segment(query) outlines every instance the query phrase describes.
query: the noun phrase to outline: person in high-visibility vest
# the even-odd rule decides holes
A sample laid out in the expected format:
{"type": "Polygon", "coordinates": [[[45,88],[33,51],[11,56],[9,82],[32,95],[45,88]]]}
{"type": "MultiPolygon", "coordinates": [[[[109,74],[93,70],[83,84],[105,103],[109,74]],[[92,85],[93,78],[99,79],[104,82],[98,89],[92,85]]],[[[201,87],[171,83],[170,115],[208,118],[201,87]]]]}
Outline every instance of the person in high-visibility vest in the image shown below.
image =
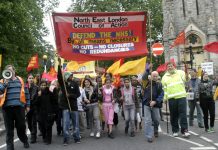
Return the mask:
{"type": "Polygon", "coordinates": [[[15,74],[15,69],[13,65],[7,65],[4,70],[10,70],[11,74],[12,72],[12,77],[9,79],[1,79],[0,84],[0,107],[2,107],[2,109],[4,120],[6,131],[6,140],[7,150],[14,150],[14,127],[16,127],[18,136],[20,140],[20,141],[24,143],[24,148],[29,148],[28,138],[26,134],[25,115],[25,108],[28,113],[30,109],[30,102],[28,89],[26,88],[25,87],[23,79],[15,74]]]}
{"type": "Polygon", "coordinates": [[[187,113],[187,108],[186,95],[187,95],[185,87],[185,83],[187,79],[187,77],[184,71],[180,70],[177,70],[172,62],[169,62],[167,65],[167,71],[164,75],[162,79],[162,83],[164,91],[164,99],[165,103],[167,100],[169,104],[170,116],[170,120],[172,128],[173,136],[175,137],[179,136],[179,126],[178,122],[180,121],[181,131],[182,136],[185,137],[189,137],[190,135],[188,132],[187,113]]]}

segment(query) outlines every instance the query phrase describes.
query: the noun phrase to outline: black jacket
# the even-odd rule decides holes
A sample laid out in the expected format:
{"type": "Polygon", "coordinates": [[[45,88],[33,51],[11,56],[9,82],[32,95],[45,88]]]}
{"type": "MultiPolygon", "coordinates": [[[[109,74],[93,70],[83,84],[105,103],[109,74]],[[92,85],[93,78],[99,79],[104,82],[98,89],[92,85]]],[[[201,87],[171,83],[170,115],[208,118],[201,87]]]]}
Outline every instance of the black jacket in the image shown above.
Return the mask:
{"type": "Polygon", "coordinates": [[[84,88],[87,99],[89,99],[90,103],[90,104],[95,103],[99,101],[99,97],[100,99],[102,95],[98,95],[98,89],[96,86],[93,90],[93,92],[90,99],[89,98],[89,94],[86,90],[85,88],[84,88]]]}
{"type": "Polygon", "coordinates": [[[69,109],[69,111],[71,106],[71,111],[77,111],[78,109],[77,103],[77,99],[80,95],[80,92],[78,84],[74,81],[66,82],[63,80],[62,71],[61,73],[61,68],[62,67],[58,66],[58,81],[61,89],[61,93],[59,107],[62,109],[69,109]],[[68,99],[67,101],[66,93],[64,85],[64,81],[65,83],[67,92],[69,96],[68,95],[68,99]],[[68,100],[69,100],[70,106],[69,108],[68,100]]]}
{"type": "Polygon", "coordinates": [[[37,109],[36,104],[35,104],[37,99],[38,93],[38,86],[34,84],[33,84],[29,87],[28,88],[30,96],[30,111],[35,111],[37,109]]]}
{"type": "Polygon", "coordinates": [[[54,106],[58,104],[53,100],[55,95],[51,92],[50,92],[48,87],[46,87],[46,89],[42,91],[42,92],[41,96],[38,96],[36,102],[36,103],[38,107],[38,111],[40,112],[38,112],[41,119],[43,119],[43,117],[45,117],[51,114],[54,114],[55,112],[54,108],[57,106],[54,106]]]}

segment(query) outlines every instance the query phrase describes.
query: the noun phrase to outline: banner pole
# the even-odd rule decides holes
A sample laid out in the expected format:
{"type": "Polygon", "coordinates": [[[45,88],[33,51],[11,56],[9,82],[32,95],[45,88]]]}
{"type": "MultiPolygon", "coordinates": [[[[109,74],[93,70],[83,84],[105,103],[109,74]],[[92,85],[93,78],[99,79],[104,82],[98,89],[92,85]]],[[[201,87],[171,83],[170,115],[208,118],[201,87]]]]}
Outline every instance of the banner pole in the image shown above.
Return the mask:
{"type": "MultiPolygon", "coordinates": [[[[150,44],[149,49],[150,47],[150,66],[151,64],[150,68],[150,72],[151,74],[153,70],[152,67],[153,69],[152,58],[152,47],[151,32],[151,12],[149,9],[148,13],[149,17],[149,37],[150,41],[149,39],[150,44]]],[[[153,89],[152,85],[153,87],[152,82],[152,75],[150,80],[151,84],[151,94],[150,92],[151,96],[151,101],[149,102],[151,102],[153,98],[152,95],[153,89]]]]}

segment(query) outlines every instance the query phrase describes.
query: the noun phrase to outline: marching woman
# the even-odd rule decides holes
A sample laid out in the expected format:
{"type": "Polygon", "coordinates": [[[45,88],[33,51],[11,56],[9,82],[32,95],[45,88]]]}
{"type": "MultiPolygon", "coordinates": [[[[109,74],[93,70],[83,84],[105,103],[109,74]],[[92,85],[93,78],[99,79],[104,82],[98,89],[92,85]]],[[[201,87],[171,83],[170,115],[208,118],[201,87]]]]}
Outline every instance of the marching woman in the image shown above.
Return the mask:
{"type": "Polygon", "coordinates": [[[121,90],[121,95],[122,95],[120,99],[123,103],[123,109],[125,118],[125,122],[126,126],[125,127],[125,134],[128,134],[129,124],[130,122],[131,133],[130,131],[130,136],[133,137],[135,136],[135,131],[134,133],[135,127],[134,129],[135,124],[134,126],[135,118],[135,102],[137,98],[136,93],[133,91],[135,91],[133,86],[131,85],[130,80],[129,78],[125,78],[124,81],[124,86],[121,90]]]}
{"type": "Polygon", "coordinates": [[[114,105],[115,101],[113,95],[113,91],[114,87],[111,85],[111,81],[110,79],[106,79],[105,81],[105,85],[103,87],[103,112],[105,120],[106,125],[107,123],[108,129],[108,137],[112,139],[114,138],[113,133],[112,135],[112,130],[114,115],[114,105]]]}
{"type": "Polygon", "coordinates": [[[37,98],[38,92],[38,88],[36,84],[34,82],[34,78],[32,74],[29,74],[27,80],[27,82],[26,87],[28,88],[30,95],[30,110],[27,114],[26,116],[27,116],[28,127],[31,133],[31,141],[29,142],[33,143],[36,143],[37,133],[37,107],[35,103],[37,98]]]}
{"type": "Polygon", "coordinates": [[[90,136],[93,137],[94,137],[95,134],[94,129],[94,124],[95,122],[96,134],[96,138],[100,138],[101,134],[100,133],[101,130],[100,125],[100,115],[98,103],[98,89],[94,87],[90,79],[89,78],[85,78],[83,82],[83,87],[85,91],[87,99],[85,102],[87,104],[88,110],[88,115],[90,123],[90,127],[91,131],[90,136]]]}
{"type": "Polygon", "coordinates": [[[215,112],[215,103],[213,99],[213,93],[212,91],[213,87],[213,83],[209,78],[207,73],[204,73],[200,84],[199,85],[199,90],[200,96],[199,94],[200,100],[200,105],[202,109],[204,117],[204,119],[205,131],[209,133],[215,132],[214,130],[215,112]],[[208,111],[210,115],[210,126],[209,128],[208,121],[208,111]]]}
{"type": "Polygon", "coordinates": [[[44,80],[42,80],[40,84],[39,90],[38,93],[37,103],[39,112],[39,121],[41,126],[43,142],[48,145],[49,144],[51,144],[52,136],[52,127],[54,122],[55,116],[55,111],[52,109],[55,108],[55,101],[53,101],[53,93],[49,91],[48,83],[44,80]]]}

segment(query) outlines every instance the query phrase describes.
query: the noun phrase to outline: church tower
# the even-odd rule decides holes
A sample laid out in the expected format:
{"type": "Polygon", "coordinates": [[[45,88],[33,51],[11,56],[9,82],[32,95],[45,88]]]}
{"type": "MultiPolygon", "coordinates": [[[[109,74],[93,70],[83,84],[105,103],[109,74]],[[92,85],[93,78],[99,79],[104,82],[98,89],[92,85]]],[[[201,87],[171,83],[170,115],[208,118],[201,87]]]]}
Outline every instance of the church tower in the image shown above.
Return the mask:
{"type": "Polygon", "coordinates": [[[218,0],[162,0],[163,12],[164,21],[163,30],[163,42],[165,49],[165,60],[168,61],[173,58],[176,62],[179,67],[183,67],[185,61],[191,67],[196,68],[196,69],[200,66],[202,62],[214,62],[214,68],[217,73],[218,71],[218,54],[209,53],[203,50],[204,45],[210,42],[218,41],[218,0]],[[181,31],[185,31],[185,45],[175,47],[170,50],[168,49],[177,36],[181,31]]]}

